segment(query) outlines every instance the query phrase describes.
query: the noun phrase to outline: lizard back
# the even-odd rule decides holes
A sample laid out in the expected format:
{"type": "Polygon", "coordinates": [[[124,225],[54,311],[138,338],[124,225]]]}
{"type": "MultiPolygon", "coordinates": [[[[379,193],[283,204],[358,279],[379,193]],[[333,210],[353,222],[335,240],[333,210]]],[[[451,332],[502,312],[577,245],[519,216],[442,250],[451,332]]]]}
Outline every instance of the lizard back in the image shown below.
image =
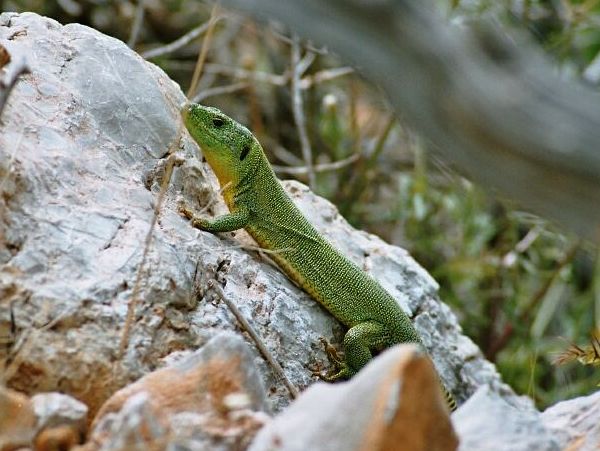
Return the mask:
{"type": "Polygon", "coordinates": [[[250,210],[250,218],[246,229],[261,247],[274,251],[270,255],[287,275],[320,303],[341,322],[348,327],[370,320],[380,322],[388,329],[393,342],[407,341],[421,343],[420,339],[410,320],[393,297],[373,278],[346,257],[322,236],[304,216],[286,193],[264,157],[247,187],[238,190],[241,194],[230,198],[228,203],[231,210],[242,204],[250,210]]]}

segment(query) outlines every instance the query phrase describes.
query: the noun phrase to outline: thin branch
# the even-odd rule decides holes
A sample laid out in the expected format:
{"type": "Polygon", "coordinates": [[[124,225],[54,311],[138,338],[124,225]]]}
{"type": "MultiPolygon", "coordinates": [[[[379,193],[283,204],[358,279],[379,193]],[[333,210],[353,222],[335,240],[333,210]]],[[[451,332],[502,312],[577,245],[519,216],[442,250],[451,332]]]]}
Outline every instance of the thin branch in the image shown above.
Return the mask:
{"type": "Polygon", "coordinates": [[[558,277],[562,269],[574,259],[577,251],[580,247],[580,242],[575,242],[567,251],[558,262],[551,275],[545,282],[534,294],[519,316],[519,321],[523,323],[528,322],[531,315],[534,310],[544,298],[558,277]]]}
{"type": "MultiPolygon", "coordinates": [[[[128,345],[131,330],[134,320],[135,311],[139,300],[142,283],[142,278],[151,246],[154,228],[157,222],[170,180],[174,168],[177,162],[175,155],[169,155],[165,169],[158,198],[156,202],[154,211],[148,232],[144,241],[142,256],[133,287],[131,297],[129,302],[124,325],[122,330],[118,353],[118,359],[122,357],[128,345]]],[[[178,131],[177,138],[181,137],[181,130],[178,131]]],[[[175,138],[174,143],[180,140],[175,138]]]]}
{"type": "MultiPolygon", "coordinates": [[[[269,30],[273,36],[285,43],[292,46],[293,39],[278,31],[272,27],[269,30]]],[[[309,42],[305,44],[305,48],[311,52],[320,55],[326,55],[330,53],[325,46],[318,48],[309,42]]]]}
{"type": "MultiPolygon", "coordinates": [[[[130,299],[128,304],[125,322],[122,331],[119,346],[118,355],[118,359],[122,358],[129,342],[129,338],[135,317],[135,312],[140,296],[142,282],[142,278],[153,237],[154,229],[159,217],[161,210],[171,178],[175,166],[181,164],[181,160],[176,157],[175,152],[181,138],[184,125],[182,120],[180,120],[176,137],[172,142],[167,152],[168,157],[160,190],[155,206],[150,226],[144,242],[144,248],[130,299]]],[[[208,29],[199,54],[196,67],[187,97],[189,99],[190,95],[196,88],[209,46],[216,21],[217,6],[216,3],[211,12],[208,29]]]]}
{"type": "MultiPolygon", "coordinates": [[[[289,166],[298,166],[302,165],[302,159],[298,157],[290,151],[278,143],[275,142],[271,144],[270,143],[269,147],[277,159],[278,159],[284,162],[289,166]]],[[[262,140],[268,141],[268,136],[262,140]]]]}
{"type": "Polygon", "coordinates": [[[221,95],[230,94],[246,89],[250,83],[243,81],[232,84],[205,89],[201,92],[196,95],[191,101],[195,103],[199,103],[207,98],[221,95]]]}
{"type": "MultiPolygon", "coordinates": [[[[189,99],[193,96],[197,89],[201,74],[205,68],[205,62],[212,37],[216,24],[219,18],[217,14],[218,3],[215,3],[212,9],[205,38],[204,39],[202,44],[197,62],[187,94],[187,99],[189,99]]],[[[180,123],[183,127],[183,122],[180,123]]]]}
{"type": "Polygon", "coordinates": [[[145,0],[138,0],[136,11],[132,28],[128,42],[127,46],[133,49],[137,42],[141,29],[143,22],[145,10],[145,0]]]}
{"type": "Polygon", "coordinates": [[[316,56],[313,52],[307,52],[304,56],[298,63],[296,67],[296,71],[299,79],[298,84],[300,88],[301,83],[300,81],[303,74],[305,73],[315,60],[316,56]]]}
{"type": "Polygon", "coordinates": [[[82,12],[82,7],[77,1],[71,0],[57,0],[57,3],[68,15],[78,17],[82,12]]]}
{"type": "MultiPolygon", "coordinates": [[[[185,46],[207,31],[211,25],[211,20],[209,19],[208,21],[196,27],[176,40],[167,45],[155,48],[141,53],[141,56],[146,59],[151,59],[171,53],[185,46]]],[[[220,16],[213,20],[217,21],[224,18],[220,16]]]]}
{"type": "Polygon", "coordinates": [[[540,225],[536,225],[517,243],[513,249],[506,253],[502,259],[502,265],[506,267],[511,267],[517,260],[518,255],[523,253],[527,251],[532,244],[536,241],[543,231],[543,229],[540,225]]]}
{"type": "MultiPolygon", "coordinates": [[[[360,154],[354,154],[344,159],[328,163],[324,163],[315,165],[312,168],[316,173],[337,170],[352,164],[360,158],[360,154]]],[[[300,175],[307,174],[309,170],[307,166],[289,166],[271,165],[276,173],[282,173],[296,175],[300,175]]]]}
{"type": "Polygon", "coordinates": [[[506,197],[513,198],[540,214],[561,222],[586,239],[600,241],[600,209],[594,208],[600,195],[600,154],[597,149],[600,138],[600,106],[597,89],[582,84],[579,79],[558,74],[538,46],[522,34],[500,29],[488,23],[479,23],[475,26],[454,26],[436,10],[436,2],[404,0],[377,2],[338,0],[298,0],[291,2],[276,0],[222,0],[226,4],[252,14],[277,20],[304,36],[326,45],[387,93],[394,108],[432,144],[429,148],[483,185],[506,197]]]}
{"type": "Polygon", "coordinates": [[[258,334],[246,319],[234,303],[227,297],[222,289],[215,280],[208,280],[208,287],[216,291],[219,297],[228,307],[242,327],[249,335],[256,345],[261,354],[273,369],[279,378],[280,377],[291,395],[294,399],[298,397],[299,393],[298,389],[293,385],[286,375],[283,369],[267,348],[258,334]]]}
{"type": "Polygon", "coordinates": [[[306,122],[303,111],[303,107],[302,94],[300,88],[300,82],[302,66],[300,64],[300,45],[298,37],[294,37],[292,45],[292,77],[291,81],[292,99],[292,106],[294,119],[298,132],[304,161],[307,168],[308,182],[309,187],[314,191],[316,184],[316,176],[314,170],[312,152],[306,129],[306,122]]]}
{"type": "Polygon", "coordinates": [[[226,75],[244,80],[251,80],[259,82],[264,82],[272,84],[276,86],[284,86],[288,84],[290,80],[290,73],[285,73],[281,75],[273,74],[266,72],[254,71],[236,67],[213,63],[205,65],[205,73],[215,73],[223,75],[226,75]]]}
{"type": "MultiPolygon", "coordinates": [[[[224,75],[243,80],[249,80],[268,83],[277,86],[286,86],[290,81],[292,75],[288,72],[279,75],[266,72],[253,71],[242,68],[214,63],[210,63],[205,66],[205,73],[214,73],[224,75]]],[[[304,77],[299,81],[299,89],[306,90],[320,83],[332,80],[355,72],[351,67],[339,67],[341,68],[326,69],[304,77]]],[[[306,69],[314,58],[314,54],[312,59],[305,58],[303,64],[300,68],[299,72],[304,73],[306,69]]]]}
{"type": "Polygon", "coordinates": [[[349,67],[340,67],[338,68],[328,69],[317,72],[314,74],[303,77],[300,83],[300,88],[304,90],[308,89],[315,85],[341,77],[347,75],[351,74],[355,72],[353,68],[349,67]]]}

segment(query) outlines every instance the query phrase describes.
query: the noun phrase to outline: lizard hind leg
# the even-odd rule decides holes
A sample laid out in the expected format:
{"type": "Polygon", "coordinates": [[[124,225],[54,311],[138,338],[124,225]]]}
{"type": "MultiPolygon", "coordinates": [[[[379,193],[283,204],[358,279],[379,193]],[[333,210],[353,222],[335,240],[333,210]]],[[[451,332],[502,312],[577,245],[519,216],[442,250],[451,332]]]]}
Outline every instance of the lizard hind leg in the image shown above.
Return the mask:
{"type": "Polygon", "coordinates": [[[346,333],[343,341],[345,358],[339,365],[339,369],[337,373],[326,378],[331,381],[350,378],[371,360],[373,356],[371,350],[384,348],[388,346],[392,343],[390,335],[382,324],[375,321],[367,321],[358,324],[350,328],[346,333]]]}

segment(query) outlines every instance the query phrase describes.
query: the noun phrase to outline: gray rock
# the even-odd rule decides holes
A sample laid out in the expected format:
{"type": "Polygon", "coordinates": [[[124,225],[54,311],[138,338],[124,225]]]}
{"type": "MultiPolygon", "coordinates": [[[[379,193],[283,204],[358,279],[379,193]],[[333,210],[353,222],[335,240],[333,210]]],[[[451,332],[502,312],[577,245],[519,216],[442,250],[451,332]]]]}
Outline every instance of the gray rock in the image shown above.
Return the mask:
{"type": "Polygon", "coordinates": [[[221,332],[197,351],[181,356],[176,362],[148,374],[137,381],[116,392],[102,407],[97,414],[94,423],[110,412],[120,411],[124,403],[135,394],[145,392],[164,417],[183,411],[197,411],[201,413],[209,413],[215,410],[228,410],[231,400],[244,399],[242,407],[255,411],[264,411],[266,407],[266,396],[260,375],[253,361],[254,358],[245,342],[238,336],[230,332],[221,332]]]}
{"type": "Polygon", "coordinates": [[[36,417],[37,430],[41,430],[46,428],[64,425],[72,426],[83,434],[85,430],[88,410],[87,406],[79,401],[67,395],[59,393],[41,393],[33,396],[31,400],[36,417]]]}
{"type": "Polygon", "coordinates": [[[92,435],[87,445],[89,450],[104,449],[147,449],[152,443],[160,443],[163,449],[201,449],[224,450],[245,448],[268,417],[261,412],[265,407],[265,393],[259,375],[248,347],[240,337],[231,333],[220,333],[199,350],[164,368],[159,369],[118,391],[103,405],[93,423],[92,435]],[[149,430],[149,437],[144,434],[144,430],[149,430]]]}
{"type": "Polygon", "coordinates": [[[561,402],[549,408],[541,414],[534,410],[518,409],[510,405],[503,399],[484,386],[480,389],[452,415],[453,425],[459,437],[461,451],[489,451],[570,450],[590,451],[600,449],[600,391],[589,396],[561,402]]]}
{"type": "Polygon", "coordinates": [[[358,374],[348,382],[336,384],[316,383],[308,389],[289,407],[261,430],[252,444],[249,451],[263,451],[275,449],[282,451],[302,451],[307,449],[316,451],[405,449],[413,451],[447,451],[456,449],[458,441],[452,429],[448,410],[439,387],[439,381],[428,359],[412,345],[399,345],[389,349],[372,361],[358,374]]]}
{"type": "MultiPolygon", "coordinates": [[[[34,14],[0,14],[0,43],[16,58],[24,54],[33,70],[16,85],[0,120],[0,334],[12,334],[11,310],[17,327],[12,349],[0,346],[0,366],[10,362],[4,375],[8,386],[30,394],[46,391],[61,391],[82,400],[93,413],[118,389],[160,367],[186,356],[224,330],[246,336],[211,284],[218,283],[256,329],[293,383],[302,389],[315,381],[309,367],[326,359],[317,338],[323,336],[339,344],[344,330],[330,315],[294,285],[263,256],[239,244],[254,244],[244,232],[216,236],[195,230],[176,212],[179,197],[199,209],[217,194],[217,180],[198,157],[197,148],[186,133],[174,143],[184,161],[175,172],[151,240],[130,341],[124,357],[116,361],[120,337],[142,257],[168,149],[176,138],[183,93],[162,71],[130,50],[125,44],[77,23],[64,26],[34,14]]],[[[553,407],[540,416],[526,399],[515,396],[460,328],[452,311],[439,300],[437,284],[406,252],[373,236],[351,228],[332,205],[296,182],[284,182],[284,186],[310,220],[350,258],[374,276],[397,298],[400,305],[411,315],[446,385],[463,401],[481,385],[491,386],[491,391],[481,391],[454,415],[454,423],[463,441],[462,449],[509,444],[516,449],[555,449],[577,439],[579,432],[589,434],[589,446],[595,446],[597,429],[585,412],[597,412],[596,401],[584,399],[553,407]]],[[[151,425],[157,440],[168,428],[157,418],[143,416],[148,397],[130,398],[111,427],[123,432],[121,438],[135,433],[144,422],[151,425]]],[[[269,406],[277,412],[290,402],[290,395],[251,345],[252,358],[267,389],[269,406]]],[[[177,414],[180,432],[206,420],[202,415],[177,414]]],[[[205,214],[221,214],[227,210],[219,198],[205,214]]],[[[205,440],[190,434],[190,440],[205,440]]]]}
{"type": "MultiPolygon", "coordinates": [[[[98,431],[94,440],[87,445],[89,449],[97,449],[102,451],[121,450],[145,450],[168,441],[168,430],[162,418],[158,417],[152,408],[150,399],[146,392],[140,392],[127,399],[120,412],[107,414],[98,425],[98,431]]],[[[161,445],[160,449],[164,449],[161,445]]]]}
{"type": "Polygon", "coordinates": [[[591,451],[600,449],[600,390],[595,393],[586,397],[581,397],[559,403],[546,409],[541,415],[542,424],[556,437],[561,449],[568,450],[591,451]]]}
{"type": "MultiPolygon", "coordinates": [[[[9,330],[11,303],[18,331],[16,340],[25,344],[8,384],[29,393],[58,390],[83,400],[93,413],[114,391],[158,366],[169,352],[196,349],[221,330],[240,330],[233,316],[208,286],[213,279],[225,284],[224,291],[256,328],[293,383],[303,389],[316,380],[307,367],[326,360],[317,338],[323,336],[339,344],[343,332],[340,324],[256,252],[240,248],[239,243],[253,244],[243,232],[217,236],[192,229],[176,210],[180,195],[198,209],[217,193],[216,179],[198,159],[197,149],[185,132],[178,145],[184,162],[176,171],[151,242],[129,347],[119,364],[114,363],[128,304],[138,272],[166,155],[178,128],[178,108],[184,98],[178,87],[157,67],[141,59],[123,43],[82,25],[62,25],[34,14],[3,13],[0,17],[0,43],[13,54],[25,54],[33,70],[18,83],[3,114],[0,132],[0,208],[2,213],[0,254],[2,287],[15,286],[11,300],[0,305],[0,329],[9,330]]],[[[286,182],[285,187],[311,221],[347,255],[381,281],[413,318],[447,385],[462,401],[482,383],[490,384],[512,403],[520,403],[471,341],[462,334],[454,316],[438,299],[436,282],[402,249],[391,246],[374,236],[352,229],[330,203],[316,196],[300,183],[286,182]]],[[[257,353],[253,351],[267,388],[270,404],[276,411],[289,403],[290,395],[257,353]]],[[[208,213],[218,214],[226,211],[220,198],[208,213]]]]}
{"type": "Polygon", "coordinates": [[[452,421],[460,442],[459,451],[536,451],[557,451],[561,449],[551,431],[543,425],[539,412],[531,409],[518,409],[508,403],[496,393],[490,391],[489,387],[483,386],[452,415],[452,421]]]}

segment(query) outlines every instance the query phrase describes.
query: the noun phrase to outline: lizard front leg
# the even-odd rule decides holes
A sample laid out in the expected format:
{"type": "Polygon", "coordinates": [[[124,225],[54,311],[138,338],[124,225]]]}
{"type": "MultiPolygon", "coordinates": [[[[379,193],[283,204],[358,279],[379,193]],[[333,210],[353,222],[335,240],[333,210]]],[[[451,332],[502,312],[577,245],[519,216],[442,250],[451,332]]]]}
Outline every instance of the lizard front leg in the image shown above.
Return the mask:
{"type": "Polygon", "coordinates": [[[229,214],[223,215],[211,220],[197,216],[194,213],[191,209],[184,205],[179,207],[179,211],[186,217],[191,220],[192,226],[198,229],[214,233],[219,232],[229,232],[244,228],[248,224],[250,215],[248,208],[241,207],[229,214]]]}

